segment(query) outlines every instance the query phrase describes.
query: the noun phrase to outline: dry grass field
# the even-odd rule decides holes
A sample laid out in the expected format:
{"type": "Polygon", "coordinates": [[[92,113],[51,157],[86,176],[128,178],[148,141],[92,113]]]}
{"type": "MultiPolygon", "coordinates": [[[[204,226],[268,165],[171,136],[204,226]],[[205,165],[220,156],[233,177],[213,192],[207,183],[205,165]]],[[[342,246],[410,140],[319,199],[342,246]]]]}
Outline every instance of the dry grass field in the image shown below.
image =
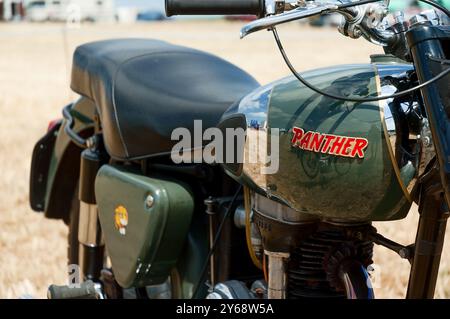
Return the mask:
{"type": "MultiPolygon", "coordinates": [[[[208,51],[231,61],[255,76],[262,83],[267,83],[288,74],[270,33],[261,32],[244,40],[239,40],[240,23],[202,21],[194,22],[187,21],[125,25],[84,25],[77,29],[66,29],[64,25],[46,24],[0,24],[0,201],[1,205],[0,224],[0,298],[18,298],[22,297],[45,298],[47,286],[52,283],[65,284],[66,228],[62,222],[46,220],[42,216],[31,211],[28,204],[28,182],[31,152],[34,144],[45,131],[48,122],[61,116],[61,107],[76,97],[69,89],[69,80],[71,55],[76,46],[85,42],[109,38],[133,37],[156,38],[208,51]]],[[[334,29],[318,29],[293,24],[280,28],[287,50],[298,68],[302,70],[336,64],[369,62],[369,54],[380,53],[381,49],[360,40],[345,39],[334,29]]],[[[410,265],[385,249],[376,247],[375,260],[378,265],[377,298],[404,298],[410,265]]],[[[405,244],[413,243],[417,223],[417,212],[414,208],[407,219],[402,221],[375,225],[386,236],[405,244]]],[[[450,244],[446,242],[436,294],[440,298],[450,298],[450,244]]]]}

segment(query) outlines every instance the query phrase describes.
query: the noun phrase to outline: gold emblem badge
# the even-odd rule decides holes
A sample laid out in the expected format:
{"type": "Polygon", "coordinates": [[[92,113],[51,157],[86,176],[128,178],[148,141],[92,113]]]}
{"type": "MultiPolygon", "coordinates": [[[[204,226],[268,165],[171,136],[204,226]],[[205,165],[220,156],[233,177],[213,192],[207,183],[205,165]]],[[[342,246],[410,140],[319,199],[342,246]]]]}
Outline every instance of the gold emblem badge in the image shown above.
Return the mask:
{"type": "Polygon", "coordinates": [[[115,209],[115,213],[114,217],[115,221],[115,225],[116,229],[120,232],[121,235],[126,235],[126,228],[128,224],[128,213],[125,207],[120,205],[115,209]]]}

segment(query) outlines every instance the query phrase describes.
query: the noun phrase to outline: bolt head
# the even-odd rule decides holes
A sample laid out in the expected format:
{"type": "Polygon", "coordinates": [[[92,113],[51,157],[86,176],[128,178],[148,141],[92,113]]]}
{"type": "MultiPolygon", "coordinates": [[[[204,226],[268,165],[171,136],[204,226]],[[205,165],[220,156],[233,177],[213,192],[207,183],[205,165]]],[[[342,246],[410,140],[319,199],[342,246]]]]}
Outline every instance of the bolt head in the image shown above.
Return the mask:
{"type": "Polygon", "coordinates": [[[154,203],[154,199],[152,195],[148,195],[146,198],[145,203],[147,208],[151,208],[152,207],[154,203]]]}
{"type": "Polygon", "coordinates": [[[409,257],[409,254],[407,249],[401,249],[399,252],[400,257],[405,259],[409,257]]]}

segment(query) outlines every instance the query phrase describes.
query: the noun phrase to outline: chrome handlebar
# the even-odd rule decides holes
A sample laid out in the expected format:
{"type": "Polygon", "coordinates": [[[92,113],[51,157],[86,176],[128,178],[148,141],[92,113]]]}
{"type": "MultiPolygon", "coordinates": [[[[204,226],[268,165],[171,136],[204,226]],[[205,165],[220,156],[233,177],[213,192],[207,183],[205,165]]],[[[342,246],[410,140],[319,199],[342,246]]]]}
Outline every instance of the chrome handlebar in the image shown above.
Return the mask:
{"type": "Polygon", "coordinates": [[[268,15],[267,17],[256,20],[244,26],[241,30],[240,36],[243,38],[248,35],[255,32],[262,30],[269,29],[277,25],[301,19],[328,12],[332,9],[337,9],[336,4],[324,4],[318,5],[315,3],[309,3],[304,6],[294,8],[290,11],[285,12],[280,14],[268,15]]]}
{"type": "Polygon", "coordinates": [[[352,38],[358,38],[362,36],[372,43],[383,46],[388,46],[393,45],[396,41],[397,35],[392,31],[385,28],[384,20],[387,15],[388,11],[389,0],[385,0],[381,2],[365,4],[351,7],[341,8],[342,5],[360,1],[358,0],[321,0],[311,1],[299,0],[295,1],[289,0],[266,0],[266,17],[254,21],[244,26],[241,30],[241,38],[258,31],[272,28],[277,25],[321,14],[334,13],[340,13],[345,19],[339,28],[341,33],[352,38]]]}

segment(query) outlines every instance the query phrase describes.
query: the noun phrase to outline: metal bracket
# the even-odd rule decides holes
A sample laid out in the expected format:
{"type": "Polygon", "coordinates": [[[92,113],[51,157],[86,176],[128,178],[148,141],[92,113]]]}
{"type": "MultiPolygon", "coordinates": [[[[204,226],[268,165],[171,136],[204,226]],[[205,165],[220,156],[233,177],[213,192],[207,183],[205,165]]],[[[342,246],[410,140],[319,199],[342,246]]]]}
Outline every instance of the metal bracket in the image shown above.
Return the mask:
{"type": "Polygon", "coordinates": [[[407,259],[411,264],[414,256],[414,252],[415,246],[413,244],[406,246],[402,245],[391,240],[378,233],[376,229],[373,226],[372,229],[367,232],[358,231],[354,231],[351,235],[355,238],[359,240],[369,240],[376,244],[384,247],[396,253],[403,259],[407,259]]]}

